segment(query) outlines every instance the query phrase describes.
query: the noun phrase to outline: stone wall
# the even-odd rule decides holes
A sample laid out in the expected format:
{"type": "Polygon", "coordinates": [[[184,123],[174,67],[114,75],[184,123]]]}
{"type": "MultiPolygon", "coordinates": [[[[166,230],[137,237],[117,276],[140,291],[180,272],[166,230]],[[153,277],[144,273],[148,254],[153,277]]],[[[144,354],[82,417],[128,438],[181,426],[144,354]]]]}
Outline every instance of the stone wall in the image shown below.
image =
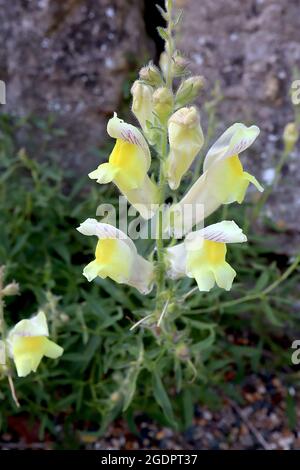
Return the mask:
{"type": "MultiPolygon", "coordinates": [[[[300,0],[177,0],[177,4],[183,7],[184,12],[179,39],[179,46],[191,61],[194,72],[202,74],[206,77],[208,84],[206,96],[218,79],[224,99],[219,107],[219,135],[225,127],[237,121],[256,124],[261,128],[262,132],[256,144],[255,151],[243,160],[246,167],[261,178],[263,182],[271,181],[281,148],[281,137],[285,124],[294,117],[289,94],[293,69],[298,65],[300,79],[300,0]]],[[[275,195],[270,199],[269,210],[274,220],[299,232],[300,206],[300,156],[298,147],[285,166],[282,180],[275,195]]]]}
{"type": "Polygon", "coordinates": [[[106,136],[105,129],[107,120],[120,104],[124,82],[127,78],[131,62],[136,67],[137,62],[145,60],[153,47],[146,34],[143,16],[143,1],[136,0],[0,0],[0,39],[1,43],[0,58],[0,74],[7,84],[7,103],[3,111],[19,115],[33,114],[46,117],[49,113],[54,114],[58,125],[66,131],[66,137],[57,140],[56,151],[66,165],[72,164],[85,171],[95,166],[95,149],[104,143],[106,136]]]}

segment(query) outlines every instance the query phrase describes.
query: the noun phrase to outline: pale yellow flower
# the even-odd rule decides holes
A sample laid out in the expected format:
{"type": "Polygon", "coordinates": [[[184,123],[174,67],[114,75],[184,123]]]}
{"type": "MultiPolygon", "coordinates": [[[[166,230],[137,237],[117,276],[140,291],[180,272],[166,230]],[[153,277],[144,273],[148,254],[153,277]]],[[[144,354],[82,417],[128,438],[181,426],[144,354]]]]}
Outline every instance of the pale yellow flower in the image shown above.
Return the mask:
{"type": "Polygon", "coordinates": [[[225,221],[208,226],[201,230],[189,234],[186,238],[184,242],[167,249],[167,257],[169,264],[169,277],[176,279],[187,276],[196,280],[200,291],[210,291],[215,284],[226,290],[231,290],[233,280],[236,275],[235,271],[226,261],[227,243],[245,242],[247,239],[240,228],[232,221],[225,221]]]}
{"type": "Polygon", "coordinates": [[[174,113],[169,120],[168,127],[168,131],[170,147],[170,152],[166,162],[168,182],[171,189],[177,189],[183,176],[188,170],[202,147],[204,142],[204,138],[201,126],[199,113],[195,107],[184,107],[174,113]]]}
{"type": "Polygon", "coordinates": [[[98,241],[95,253],[95,259],[85,267],[83,273],[90,282],[98,276],[104,279],[108,277],[120,284],[127,284],[134,287],[144,294],[150,293],[153,285],[154,273],[153,264],[139,255],[133,242],[125,233],[111,225],[98,222],[96,219],[88,219],[76,229],[81,233],[88,236],[98,236],[98,241]]]}
{"type": "Polygon", "coordinates": [[[153,103],[153,89],[151,86],[144,84],[141,80],[136,80],[133,85],[131,89],[131,93],[133,98],[132,103],[132,111],[136,117],[144,133],[151,143],[151,127],[148,127],[154,124],[153,103]]]}
{"type": "Polygon", "coordinates": [[[260,129],[256,126],[246,127],[244,124],[236,123],[229,128],[217,141],[211,148],[207,154],[204,161],[204,172],[184,196],[179,203],[173,206],[170,211],[174,214],[173,221],[173,227],[168,228],[174,232],[176,236],[180,236],[190,230],[193,225],[197,224],[216,210],[222,204],[228,204],[234,202],[241,203],[245,196],[246,191],[250,182],[255,185],[259,191],[263,191],[262,187],[258,182],[255,177],[244,171],[238,155],[250,146],[258,136],[260,129]],[[196,210],[190,211],[190,219],[186,225],[186,230],[183,226],[182,215],[186,209],[192,207],[194,208],[202,206],[203,210],[196,210]]]}
{"type": "Polygon", "coordinates": [[[45,314],[41,311],[35,316],[30,319],[20,320],[9,333],[8,338],[9,351],[16,366],[18,377],[26,377],[30,372],[36,372],[37,369],[44,355],[45,357],[55,359],[61,356],[64,349],[48,339],[49,333],[45,314]]]}
{"type": "Polygon", "coordinates": [[[107,128],[108,134],[112,137],[116,139],[116,143],[107,163],[103,163],[94,171],[89,174],[90,179],[96,179],[99,184],[105,184],[113,181],[127,199],[140,213],[146,219],[150,218],[155,214],[158,192],[156,184],[150,179],[147,173],[151,163],[151,157],[149,148],[147,143],[141,132],[134,126],[126,123],[120,119],[115,114],[113,118],[109,120],[107,128]]]}

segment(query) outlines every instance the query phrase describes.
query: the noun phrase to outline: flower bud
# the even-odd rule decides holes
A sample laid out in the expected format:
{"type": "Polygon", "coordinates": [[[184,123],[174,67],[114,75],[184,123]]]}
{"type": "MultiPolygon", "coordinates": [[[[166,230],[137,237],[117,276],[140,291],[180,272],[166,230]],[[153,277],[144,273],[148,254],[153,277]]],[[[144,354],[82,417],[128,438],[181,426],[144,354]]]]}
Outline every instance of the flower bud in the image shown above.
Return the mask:
{"type": "Polygon", "coordinates": [[[149,86],[138,80],[134,82],[134,83],[131,89],[131,93],[133,98],[132,105],[132,111],[136,117],[140,124],[145,134],[149,131],[147,124],[147,122],[153,123],[154,116],[152,112],[153,110],[153,99],[152,97],[153,91],[152,87],[149,86]]]}
{"type": "Polygon", "coordinates": [[[188,360],[190,356],[189,354],[189,350],[187,346],[183,343],[179,343],[177,347],[176,348],[175,353],[178,358],[184,361],[188,360]]]}
{"type": "Polygon", "coordinates": [[[13,282],[7,285],[2,291],[2,295],[3,297],[7,296],[11,296],[18,295],[19,293],[19,285],[14,280],[13,282]]]}
{"type": "Polygon", "coordinates": [[[188,60],[177,52],[177,53],[174,54],[173,59],[173,75],[179,77],[177,76],[182,76],[186,71],[188,64],[188,60]]]}
{"type": "Polygon", "coordinates": [[[139,75],[140,79],[147,83],[149,85],[153,87],[160,86],[162,83],[162,77],[160,72],[158,68],[151,62],[146,66],[145,66],[140,70],[139,75]]]}
{"type": "Polygon", "coordinates": [[[283,134],[283,138],[285,150],[288,153],[292,152],[299,138],[299,132],[296,123],[292,122],[290,122],[285,126],[283,134]]]}
{"type": "Polygon", "coordinates": [[[159,63],[160,68],[164,77],[166,78],[167,74],[168,62],[168,55],[166,51],[163,51],[160,56],[159,63]]]}
{"type": "Polygon", "coordinates": [[[112,403],[116,403],[120,401],[121,397],[121,394],[120,393],[116,391],[117,392],[113,392],[110,397],[110,399],[112,403]]]}
{"type": "Polygon", "coordinates": [[[155,91],[153,95],[153,99],[154,109],[159,118],[162,122],[165,122],[168,118],[172,112],[173,108],[173,95],[171,91],[167,88],[165,87],[160,87],[155,91]]]}
{"type": "Polygon", "coordinates": [[[182,177],[187,172],[204,143],[204,138],[201,126],[199,113],[195,107],[184,107],[174,113],[169,120],[168,126],[168,130],[170,146],[170,152],[167,159],[167,175],[170,188],[174,190],[178,188],[182,177]]]}
{"type": "Polygon", "coordinates": [[[61,313],[59,317],[62,322],[65,323],[69,322],[70,318],[69,315],[65,314],[66,313],[61,313]]]}
{"type": "Polygon", "coordinates": [[[203,76],[194,76],[190,77],[182,82],[177,91],[175,99],[176,105],[177,108],[185,105],[191,102],[198,96],[200,91],[203,89],[205,82],[203,76]]]}

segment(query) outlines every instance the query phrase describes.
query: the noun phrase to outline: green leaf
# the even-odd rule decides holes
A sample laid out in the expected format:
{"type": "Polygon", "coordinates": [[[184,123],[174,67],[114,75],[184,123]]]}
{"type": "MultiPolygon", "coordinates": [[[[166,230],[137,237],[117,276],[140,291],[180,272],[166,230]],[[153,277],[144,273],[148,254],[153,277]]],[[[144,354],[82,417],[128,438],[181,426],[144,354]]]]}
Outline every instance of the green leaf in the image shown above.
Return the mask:
{"type": "Polygon", "coordinates": [[[264,270],[257,281],[255,286],[254,291],[260,292],[261,291],[267,286],[270,280],[270,273],[268,270],[264,270]]]}
{"type": "Polygon", "coordinates": [[[278,327],[282,327],[284,323],[284,322],[277,318],[275,312],[272,308],[269,303],[265,301],[266,302],[262,302],[262,304],[263,310],[268,320],[273,326],[278,327]]]}
{"type": "Polygon", "coordinates": [[[184,422],[185,428],[187,428],[192,425],[192,423],[194,415],[194,408],[192,396],[190,390],[186,388],[183,393],[183,402],[184,422]]]}
{"type": "Polygon", "coordinates": [[[168,41],[169,40],[169,36],[167,31],[166,29],[161,27],[157,27],[157,30],[159,34],[164,41],[168,41]]]}
{"type": "Polygon", "coordinates": [[[163,9],[160,5],[156,4],[156,7],[165,21],[167,21],[168,17],[167,12],[164,10],[163,9]]]}
{"type": "Polygon", "coordinates": [[[178,14],[173,23],[174,27],[176,27],[179,23],[181,20],[183,14],[183,10],[179,10],[178,14]]]}
{"type": "Polygon", "coordinates": [[[124,394],[125,394],[123,406],[123,412],[126,411],[131,403],[135,393],[136,389],[137,379],[139,375],[141,369],[139,367],[135,367],[130,370],[130,371],[127,377],[126,382],[125,390],[124,394]]]}
{"type": "Polygon", "coordinates": [[[293,396],[292,396],[288,393],[287,397],[286,398],[286,412],[288,420],[288,424],[290,429],[295,429],[297,425],[297,405],[295,400],[293,396]]]}
{"type": "Polygon", "coordinates": [[[162,409],[164,413],[165,416],[170,423],[171,424],[177,427],[177,424],[174,415],[171,403],[167,393],[165,389],[161,379],[157,371],[153,371],[153,386],[154,396],[157,402],[162,409]]]}
{"type": "Polygon", "coordinates": [[[215,340],[215,332],[212,328],[211,330],[210,328],[208,336],[204,339],[202,341],[198,342],[191,347],[193,348],[191,348],[194,353],[198,353],[203,351],[211,347],[213,344],[215,340]]]}

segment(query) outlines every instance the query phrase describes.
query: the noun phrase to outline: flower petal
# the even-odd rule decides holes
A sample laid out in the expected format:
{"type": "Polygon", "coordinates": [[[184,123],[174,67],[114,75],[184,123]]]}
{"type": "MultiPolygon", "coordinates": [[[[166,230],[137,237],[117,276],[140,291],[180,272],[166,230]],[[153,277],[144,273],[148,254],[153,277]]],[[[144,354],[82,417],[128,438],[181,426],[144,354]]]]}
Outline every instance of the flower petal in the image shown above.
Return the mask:
{"type": "Polygon", "coordinates": [[[169,211],[169,220],[165,230],[171,233],[174,233],[175,238],[180,238],[185,234],[191,231],[194,225],[198,224],[216,210],[221,205],[220,201],[216,198],[207,178],[207,173],[204,173],[194,184],[183,197],[180,202],[172,206],[169,211]]]}
{"type": "Polygon", "coordinates": [[[221,288],[222,288],[228,291],[231,289],[233,281],[236,275],[236,271],[229,265],[230,264],[226,262],[214,268],[214,273],[217,285],[221,288]]]}
{"type": "Polygon", "coordinates": [[[77,229],[78,231],[84,235],[91,236],[96,236],[100,239],[108,239],[106,238],[119,239],[124,240],[129,243],[132,248],[135,249],[135,246],[131,239],[122,231],[113,226],[109,224],[99,222],[95,219],[91,218],[87,218],[77,229]]]}
{"type": "Polygon", "coordinates": [[[168,265],[168,276],[172,279],[177,279],[185,275],[186,275],[186,248],[184,242],[179,244],[175,245],[166,249],[168,265]]]}
{"type": "Polygon", "coordinates": [[[128,201],[141,215],[145,220],[151,219],[157,211],[158,207],[158,188],[156,184],[146,174],[143,184],[140,188],[134,189],[127,191],[125,195],[128,201]]]}
{"type": "Polygon", "coordinates": [[[147,163],[146,166],[148,172],[151,162],[151,157],[149,148],[147,143],[144,137],[140,131],[134,126],[125,122],[117,117],[117,114],[115,113],[113,118],[108,121],[107,130],[108,134],[113,138],[123,140],[131,144],[137,145],[142,150],[147,163]]]}
{"type": "Polygon", "coordinates": [[[196,281],[200,292],[208,292],[214,287],[215,283],[215,278],[211,270],[207,269],[208,270],[202,269],[200,269],[188,274],[189,277],[195,278],[196,281]]]}
{"type": "Polygon", "coordinates": [[[242,229],[233,221],[223,221],[218,223],[210,225],[206,227],[201,230],[195,232],[191,232],[186,238],[185,244],[187,244],[193,240],[198,239],[203,239],[221,243],[235,243],[246,242],[247,238],[245,234],[243,234],[242,229]]]}
{"type": "Polygon", "coordinates": [[[243,171],[245,172],[243,174],[245,179],[253,184],[258,190],[258,191],[263,192],[264,190],[264,188],[262,186],[255,177],[247,172],[243,171]]]}
{"type": "Polygon", "coordinates": [[[170,188],[174,190],[177,189],[183,176],[188,170],[202,147],[204,142],[204,138],[200,122],[199,113],[195,107],[184,107],[174,113],[169,120],[168,131],[170,146],[170,152],[166,161],[168,180],[170,188]]]}
{"type": "Polygon", "coordinates": [[[24,337],[25,336],[31,337],[38,336],[48,336],[49,334],[47,322],[45,314],[42,310],[36,315],[29,319],[25,319],[18,322],[12,329],[9,334],[9,337],[12,337],[16,335],[24,337]]]}
{"type": "Polygon", "coordinates": [[[83,271],[83,274],[89,282],[90,282],[95,279],[98,275],[98,274],[101,269],[102,265],[101,265],[95,260],[91,262],[86,266],[85,267],[83,271]]]}
{"type": "Polygon", "coordinates": [[[208,170],[211,165],[225,158],[237,155],[248,148],[256,139],[260,132],[259,128],[255,125],[248,127],[241,123],[235,123],[224,132],[220,137],[213,145],[210,149],[205,158],[204,163],[204,171],[208,170]]]}
{"type": "Polygon", "coordinates": [[[59,357],[63,354],[63,348],[58,345],[54,342],[50,340],[47,338],[45,338],[44,345],[44,355],[49,358],[54,359],[58,358],[59,357]]]}
{"type": "Polygon", "coordinates": [[[119,169],[108,162],[103,164],[99,165],[97,169],[91,172],[88,176],[92,179],[96,179],[99,184],[104,184],[112,182],[114,178],[117,174],[119,171],[119,169]]]}

